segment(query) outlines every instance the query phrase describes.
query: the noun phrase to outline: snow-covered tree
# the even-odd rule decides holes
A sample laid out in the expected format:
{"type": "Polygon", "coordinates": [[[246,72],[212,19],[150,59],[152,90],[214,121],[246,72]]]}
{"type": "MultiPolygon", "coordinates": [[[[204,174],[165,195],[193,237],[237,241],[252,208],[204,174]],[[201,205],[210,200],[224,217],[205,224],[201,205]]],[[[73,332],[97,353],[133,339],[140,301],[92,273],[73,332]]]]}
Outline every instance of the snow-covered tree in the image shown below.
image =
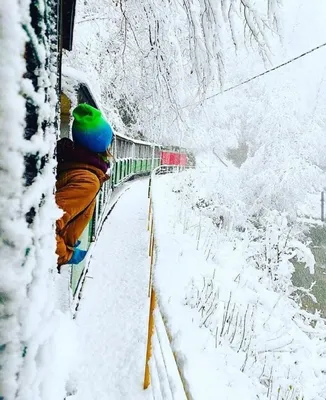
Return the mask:
{"type": "Polygon", "coordinates": [[[89,2],[77,5],[76,37],[73,55],[68,57],[68,63],[83,70],[91,76],[96,75],[102,104],[118,129],[123,129],[134,135],[142,131],[148,138],[179,144],[184,132],[195,129],[205,121],[205,111],[197,123],[189,119],[189,112],[184,106],[201,99],[208,93],[221,88],[229,71],[225,68],[226,53],[234,56],[245,44],[256,50],[265,61],[269,56],[269,38],[274,32],[277,20],[277,0],[262,1],[258,4],[252,1],[221,0],[216,3],[208,0],[185,1],[181,3],[176,1],[152,2],[145,1],[137,2],[120,0],[109,5],[105,2],[89,2]],[[122,108],[128,109],[133,121],[129,126],[122,125],[119,116],[122,108]]]}

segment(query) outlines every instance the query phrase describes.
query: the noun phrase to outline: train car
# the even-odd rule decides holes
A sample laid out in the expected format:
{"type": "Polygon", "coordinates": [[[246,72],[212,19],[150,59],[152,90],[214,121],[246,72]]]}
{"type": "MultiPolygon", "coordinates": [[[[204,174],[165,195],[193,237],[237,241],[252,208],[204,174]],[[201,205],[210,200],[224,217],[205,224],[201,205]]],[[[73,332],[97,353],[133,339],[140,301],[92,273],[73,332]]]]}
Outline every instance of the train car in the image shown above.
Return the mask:
{"type": "Polygon", "coordinates": [[[160,157],[161,165],[178,166],[186,167],[188,164],[188,157],[186,152],[182,149],[178,150],[180,151],[161,150],[160,153],[160,157]]]}
{"type": "Polygon", "coordinates": [[[187,154],[185,153],[181,153],[166,151],[161,151],[161,164],[164,165],[184,166],[188,165],[187,164],[187,154]]]}
{"type": "Polygon", "coordinates": [[[55,186],[55,156],[54,152],[59,122],[59,103],[61,60],[62,47],[69,47],[64,32],[71,32],[72,11],[72,0],[28,0],[24,2],[15,0],[9,4],[1,3],[1,32],[0,36],[2,67],[1,65],[0,84],[2,91],[2,106],[0,115],[1,135],[1,164],[0,177],[2,190],[0,196],[2,210],[1,221],[1,231],[2,287],[0,295],[1,310],[0,314],[2,334],[0,340],[0,399],[27,398],[31,386],[29,380],[24,379],[32,369],[36,382],[42,375],[37,376],[39,363],[35,360],[41,357],[45,363],[50,362],[45,353],[51,353],[44,350],[45,343],[30,346],[31,340],[36,337],[43,328],[42,322],[51,320],[51,307],[55,307],[54,299],[50,295],[56,267],[54,250],[53,193],[55,186]],[[40,294],[44,295],[44,301],[38,301],[40,294]]]}

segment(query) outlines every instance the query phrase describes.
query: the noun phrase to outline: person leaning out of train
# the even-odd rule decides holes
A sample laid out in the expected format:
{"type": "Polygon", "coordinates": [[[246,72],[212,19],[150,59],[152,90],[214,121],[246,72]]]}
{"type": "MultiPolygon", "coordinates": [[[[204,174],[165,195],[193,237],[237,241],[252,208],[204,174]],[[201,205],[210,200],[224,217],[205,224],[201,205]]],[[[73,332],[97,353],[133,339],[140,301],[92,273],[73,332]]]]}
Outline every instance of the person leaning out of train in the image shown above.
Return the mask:
{"type": "Polygon", "coordinates": [[[55,196],[58,207],[63,211],[63,215],[56,223],[56,235],[57,245],[56,252],[58,256],[58,272],[63,264],[78,264],[85,258],[87,251],[79,248],[80,243],[78,239],[92,218],[96,202],[96,197],[102,185],[109,177],[110,160],[111,155],[109,150],[113,139],[113,133],[109,124],[103,117],[100,111],[86,104],[81,104],[73,110],[72,140],[65,138],[59,140],[57,144],[57,179],[55,196]]]}

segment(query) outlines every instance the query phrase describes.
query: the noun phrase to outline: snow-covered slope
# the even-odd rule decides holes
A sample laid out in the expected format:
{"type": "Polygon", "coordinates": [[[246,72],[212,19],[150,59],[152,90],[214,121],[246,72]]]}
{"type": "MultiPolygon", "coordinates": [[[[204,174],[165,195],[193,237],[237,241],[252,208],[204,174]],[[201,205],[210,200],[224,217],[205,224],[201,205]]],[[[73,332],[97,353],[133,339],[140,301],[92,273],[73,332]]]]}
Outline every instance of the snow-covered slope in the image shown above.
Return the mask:
{"type": "Polygon", "coordinates": [[[273,399],[325,400],[326,334],[326,321],[320,317],[318,312],[312,313],[300,307],[300,294],[314,298],[309,292],[309,288],[295,288],[291,280],[295,262],[299,261],[313,273],[314,259],[310,251],[301,240],[297,224],[289,224],[286,214],[272,211],[263,220],[246,218],[246,205],[237,203],[233,193],[216,170],[219,180],[205,181],[206,173],[190,171],[175,175],[155,178],[152,187],[157,255],[154,280],[163,315],[167,321],[173,340],[173,345],[192,399],[196,400],[273,399]],[[213,192],[217,195],[213,198],[208,195],[213,192]]]}

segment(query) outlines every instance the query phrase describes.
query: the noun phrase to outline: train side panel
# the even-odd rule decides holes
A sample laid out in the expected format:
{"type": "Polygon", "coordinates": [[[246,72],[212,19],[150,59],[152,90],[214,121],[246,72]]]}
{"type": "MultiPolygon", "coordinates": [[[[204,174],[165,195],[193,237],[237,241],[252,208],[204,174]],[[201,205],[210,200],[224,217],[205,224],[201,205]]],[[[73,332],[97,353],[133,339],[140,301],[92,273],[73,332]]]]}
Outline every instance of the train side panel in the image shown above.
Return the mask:
{"type": "Polygon", "coordinates": [[[168,151],[161,151],[161,165],[166,165],[183,166],[187,166],[188,161],[187,154],[185,153],[174,152],[168,151]]]}

